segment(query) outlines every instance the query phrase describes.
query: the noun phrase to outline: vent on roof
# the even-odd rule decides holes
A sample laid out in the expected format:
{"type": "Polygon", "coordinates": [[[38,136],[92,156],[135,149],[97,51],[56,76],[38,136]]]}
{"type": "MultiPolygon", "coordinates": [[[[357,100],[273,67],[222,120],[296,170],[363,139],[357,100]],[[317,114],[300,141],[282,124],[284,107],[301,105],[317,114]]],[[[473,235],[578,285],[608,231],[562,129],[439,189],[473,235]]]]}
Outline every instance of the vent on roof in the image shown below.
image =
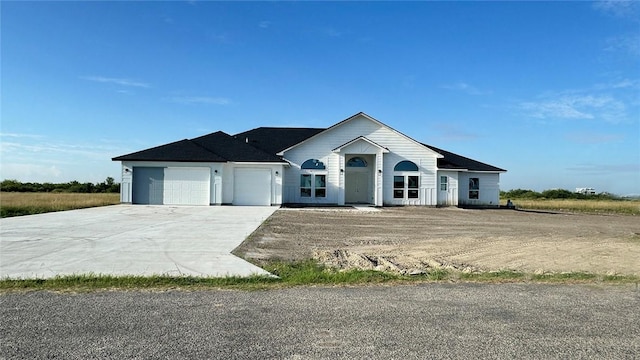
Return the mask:
{"type": "Polygon", "coordinates": [[[246,137],[245,140],[246,143],[250,142],[249,141],[248,137],[246,137]]]}

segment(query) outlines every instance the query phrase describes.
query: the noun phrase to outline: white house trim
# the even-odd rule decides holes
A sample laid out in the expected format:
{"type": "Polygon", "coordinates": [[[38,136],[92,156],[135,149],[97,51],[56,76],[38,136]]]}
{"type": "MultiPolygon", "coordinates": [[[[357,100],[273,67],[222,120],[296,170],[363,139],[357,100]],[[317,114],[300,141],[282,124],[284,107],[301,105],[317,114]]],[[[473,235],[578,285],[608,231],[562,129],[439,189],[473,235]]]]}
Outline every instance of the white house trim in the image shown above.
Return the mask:
{"type": "Polygon", "coordinates": [[[499,206],[499,178],[506,170],[421,143],[363,113],[358,113],[326,129],[312,128],[258,128],[233,136],[219,131],[196,138],[182,140],[114,158],[122,163],[121,201],[132,203],[188,204],[277,205],[288,203],[336,205],[360,203],[378,206],[416,205],[427,206],[499,206]]]}
{"type": "Polygon", "coordinates": [[[337,153],[341,151],[342,149],[347,147],[361,140],[368,143],[373,146],[378,148],[384,153],[388,153],[389,151],[390,150],[374,142],[363,136],[360,136],[356,138],[332,150],[332,151],[337,153]]]}

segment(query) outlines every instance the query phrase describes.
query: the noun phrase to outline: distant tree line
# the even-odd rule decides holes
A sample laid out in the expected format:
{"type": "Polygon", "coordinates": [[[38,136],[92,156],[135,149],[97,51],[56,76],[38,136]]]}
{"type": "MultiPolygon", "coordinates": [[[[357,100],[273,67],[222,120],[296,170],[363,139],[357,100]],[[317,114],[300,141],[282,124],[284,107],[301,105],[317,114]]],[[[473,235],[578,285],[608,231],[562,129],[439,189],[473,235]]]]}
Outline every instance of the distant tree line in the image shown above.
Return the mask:
{"type": "Polygon", "coordinates": [[[502,191],[500,193],[500,197],[504,199],[584,199],[607,200],[621,200],[622,198],[613,194],[604,192],[602,193],[590,195],[576,192],[564,189],[555,189],[545,190],[541,192],[537,192],[532,190],[522,189],[514,189],[516,190],[502,191]]]}
{"type": "Polygon", "coordinates": [[[24,183],[16,180],[3,180],[0,184],[0,191],[7,192],[57,192],[80,193],[120,193],[120,184],[115,182],[112,177],[107,177],[105,181],[100,183],[81,183],[77,181],[73,181],[65,183],[34,183],[28,182],[24,183]]]}

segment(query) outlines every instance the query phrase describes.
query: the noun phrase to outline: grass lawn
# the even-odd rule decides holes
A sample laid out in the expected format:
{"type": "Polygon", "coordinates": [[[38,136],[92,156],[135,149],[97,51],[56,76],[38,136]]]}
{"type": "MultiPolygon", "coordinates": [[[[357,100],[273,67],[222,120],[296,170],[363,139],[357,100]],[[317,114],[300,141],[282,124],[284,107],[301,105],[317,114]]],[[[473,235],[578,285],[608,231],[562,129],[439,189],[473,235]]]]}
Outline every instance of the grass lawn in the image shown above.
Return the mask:
{"type": "Polygon", "coordinates": [[[246,277],[224,277],[218,278],[208,277],[125,276],[93,275],[64,276],[47,279],[16,280],[10,279],[0,279],[0,292],[44,290],[55,291],[98,291],[118,289],[125,290],[147,289],[154,290],[179,289],[185,290],[224,289],[249,290],[263,290],[297,286],[319,285],[332,286],[338,285],[347,286],[357,285],[362,286],[378,284],[404,285],[431,282],[445,282],[449,283],[464,282],[499,283],[527,282],[544,283],[636,284],[640,278],[630,275],[601,275],[578,272],[540,275],[509,271],[490,272],[471,274],[442,270],[435,270],[431,272],[412,276],[369,270],[355,270],[341,271],[320,265],[312,260],[292,263],[271,263],[263,268],[279,277],[258,276],[246,277]]]}
{"type": "Polygon", "coordinates": [[[35,214],[76,209],[119,204],[119,193],[35,193],[13,192],[0,192],[0,217],[6,217],[35,214]]]}

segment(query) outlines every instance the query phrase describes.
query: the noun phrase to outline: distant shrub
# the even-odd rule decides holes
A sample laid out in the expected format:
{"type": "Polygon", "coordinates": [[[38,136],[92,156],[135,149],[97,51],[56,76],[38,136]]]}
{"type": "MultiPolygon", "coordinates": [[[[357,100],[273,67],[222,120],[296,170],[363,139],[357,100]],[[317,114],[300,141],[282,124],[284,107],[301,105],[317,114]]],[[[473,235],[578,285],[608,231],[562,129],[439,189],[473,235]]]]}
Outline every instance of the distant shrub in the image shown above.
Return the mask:
{"type": "Polygon", "coordinates": [[[0,191],[5,192],[25,192],[44,193],[57,192],[80,193],[120,193],[120,184],[116,183],[112,177],[107,177],[105,181],[101,183],[81,183],[77,181],[73,181],[66,183],[32,183],[28,182],[24,183],[13,179],[3,180],[0,184],[0,191]]]}
{"type": "Polygon", "coordinates": [[[589,200],[622,200],[621,198],[613,194],[605,192],[593,195],[587,195],[564,189],[551,189],[538,192],[527,189],[514,189],[516,190],[503,191],[499,192],[502,199],[524,199],[528,200],[545,199],[576,199],[580,200],[584,199],[589,200]]]}

